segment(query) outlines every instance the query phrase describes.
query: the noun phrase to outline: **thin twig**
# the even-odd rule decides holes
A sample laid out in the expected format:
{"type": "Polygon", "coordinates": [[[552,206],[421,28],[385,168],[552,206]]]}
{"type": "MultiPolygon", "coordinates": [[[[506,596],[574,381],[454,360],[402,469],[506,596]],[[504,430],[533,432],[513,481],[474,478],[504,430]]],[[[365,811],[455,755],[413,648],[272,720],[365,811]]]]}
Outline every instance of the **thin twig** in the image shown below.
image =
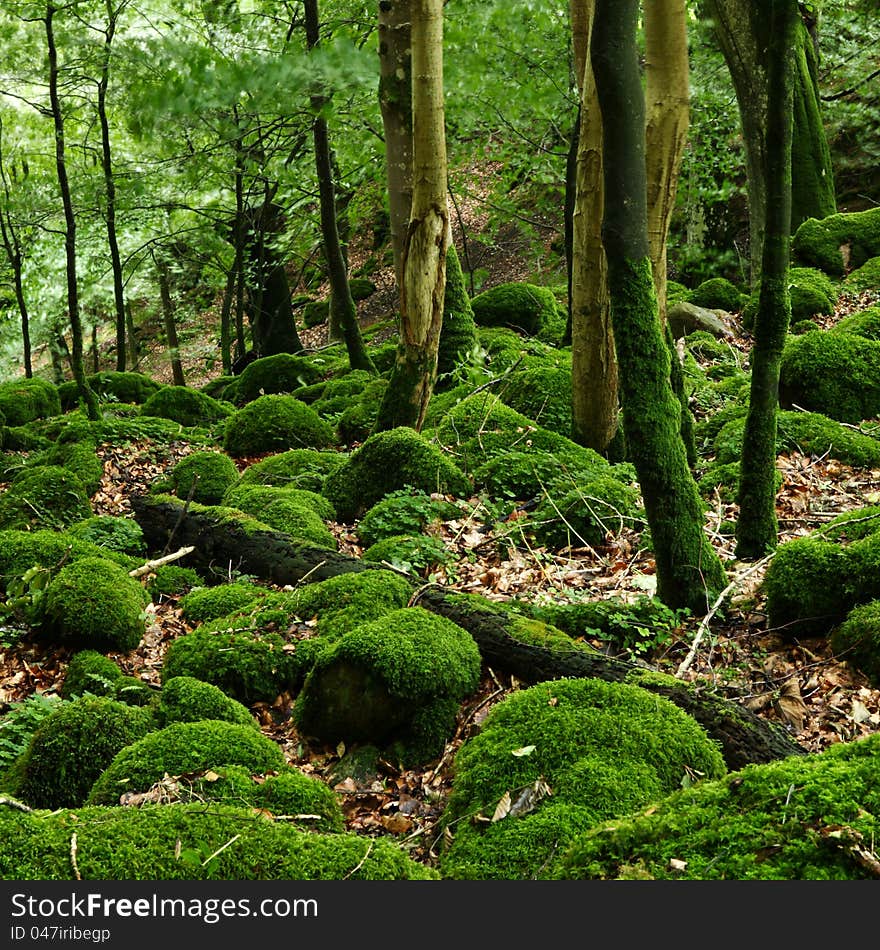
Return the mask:
{"type": "Polygon", "coordinates": [[[147,562],[129,572],[129,576],[137,578],[149,573],[157,568],[166,564],[177,560],[185,556],[195,550],[195,546],[187,546],[179,549],[175,552],[147,562]]]}
{"type": "Polygon", "coordinates": [[[343,879],[348,879],[362,867],[370,853],[373,846],[373,841],[371,840],[367,849],[364,855],[358,864],[349,872],[345,875],[343,879]]]}
{"type": "Polygon", "coordinates": [[[206,866],[212,859],[216,857],[242,836],[238,833],[202,862],[202,867],[206,866]]]}
{"type": "Polygon", "coordinates": [[[71,865],[75,875],[76,880],[82,880],[80,871],[79,870],[77,862],[77,836],[74,832],[71,837],[70,846],[70,855],[71,865]]]}

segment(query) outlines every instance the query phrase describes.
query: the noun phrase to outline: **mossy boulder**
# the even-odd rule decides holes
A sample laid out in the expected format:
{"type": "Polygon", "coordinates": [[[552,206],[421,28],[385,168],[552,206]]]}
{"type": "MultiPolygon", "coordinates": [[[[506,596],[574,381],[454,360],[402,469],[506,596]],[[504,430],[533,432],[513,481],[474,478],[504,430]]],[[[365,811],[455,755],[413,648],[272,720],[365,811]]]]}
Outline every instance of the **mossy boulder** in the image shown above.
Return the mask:
{"type": "Polygon", "coordinates": [[[96,545],[103,550],[116,552],[134,557],[144,555],[146,551],[146,545],[142,529],[137,522],[127,517],[108,515],[95,515],[69,526],[67,530],[68,535],[96,545]]]}
{"type": "Polygon", "coordinates": [[[334,505],[340,521],[353,522],[390,492],[409,486],[429,493],[434,492],[464,497],[470,493],[470,484],[467,478],[439,447],[429,442],[413,429],[406,427],[397,428],[373,435],[349,456],[344,465],[329,475],[325,482],[323,492],[334,505]]]}
{"type": "Polygon", "coordinates": [[[183,616],[189,623],[198,624],[225,616],[244,609],[266,597],[267,589],[244,580],[216,585],[212,587],[197,587],[184,594],[178,604],[183,616]]]}
{"type": "Polygon", "coordinates": [[[68,469],[55,465],[41,465],[21,470],[12,481],[9,488],[0,495],[0,528],[30,530],[40,528],[61,529],[92,516],[89,497],[80,478],[68,469]]]}
{"type": "Polygon", "coordinates": [[[241,474],[238,484],[242,486],[247,485],[272,485],[278,487],[291,487],[316,492],[320,492],[327,476],[345,463],[346,457],[339,452],[308,449],[293,449],[272,455],[250,465],[241,474]]]}
{"type": "Polygon", "coordinates": [[[880,599],[855,607],[841,624],[832,631],[830,638],[830,644],[835,655],[844,660],[854,668],[864,673],[875,688],[880,687],[880,599]]]}
{"type": "Polygon", "coordinates": [[[522,282],[508,282],[496,286],[474,297],[471,302],[474,320],[478,326],[505,327],[533,336],[538,334],[546,323],[556,320],[558,307],[554,294],[548,287],[522,282]]]}
{"type": "Polygon", "coordinates": [[[60,442],[28,459],[28,466],[47,465],[60,466],[74,473],[80,479],[88,497],[93,495],[100,489],[104,472],[103,464],[96,454],[94,442],[89,441],[83,442],[60,442]]]}
{"type": "Polygon", "coordinates": [[[203,720],[194,722],[177,722],[150,733],[119,751],[93,784],[87,799],[89,805],[118,804],[122,794],[146,791],[166,774],[173,776],[226,765],[239,765],[257,772],[279,770],[286,764],[280,747],[252,726],[217,720],[203,720]]]}
{"type": "Polygon", "coordinates": [[[228,417],[234,409],[230,404],[215,399],[198,390],[184,386],[171,385],[162,387],[154,393],[141,405],[141,416],[158,417],[171,420],[185,427],[209,427],[228,417]]]}
{"type": "Polygon", "coordinates": [[[305,303],[302,311],[303,325],[309,329],[327,322],[329,316],[330,302],[328,298],[324,300],[311,300],[305,303]]]}
{"type": "Polygon", "coordinates": [[[57,387],[47,380],[37,377],[28,378],[0,383],[0,410],[5,418],[5,426],[18,427],[37,419],[43,419],[60,415],[62,411],[57,387]]]}
{"type": "Polygon", "coordinates": [[[276,530],[287,534],[298,541],[335,550],[337,545],[336,539],[325,524],[324,519],[332,519],[336,512],[328,498],[306,490],[255,485],[235,485],[224,495],[224,504],[259,518],[263,523],[276,530]]]}
{"type": "Polygon", "coordinates": [[[779,396],[781,408],[788,409],[795,405],[808,411],[817,412],[835,420],[852,424],[880,415],[880,342],[844,332],[816,332],[788,339],[783,353],[780,371],[779,396]]]}
{"type": "Polygon", "coordinates": [[[151,712],[104,697],[83,696],[63,704],[44,719],[34,734],[24,756],[20,771],[21,783],[15,791],[17,797],[34,808],[53,808],[70,807],[84,803],[93,783],[120,750],[145,736],[155,725],[151,712]]]}
{"type": "Polygon", "coordinates": [[[318,449],[325,448],[334,442],[333,429],[308,405],[289,395],[264,395],[256,398],[234,413],[228,420],[224,428],[223,447],[231,456],[240,457],[295,448],[318,449]]]}
{"type": "MultiPolygon", "coordinates": [[[[89,386],[101,402],[115,402],[140,405],[161,388],[161,384],[144,374],[137,372],[106,371],[86,376],[89,386]]],[[[62,411],[66,412],[77,407],[79,397],[76,381],[69,381],[59,386],[58,391],[62,411]]]]}
{"type": "Polygon", "coordinates": [[[834,333],[839,332],[857,335],[875,341],[880,341],[880,306],[874,306],[846,315],[828,331],[834,333]]]}
{"type": "Polygon", "coordinates": [[[112,659],[95,650],[85,649],[77,652],[70,658],[60,690],[61,697],[68,700],[87,693],[97,696],[114,696],[119,681],[123,676],[122,670],[112,659]]]}
{"type": "Polygon", "coordinates": [[[140,642],[145,630],[145,608],[149,602],[149,596],[142,585],[118,565],[102,557],[83,557],[63,567],[50,582],[45,592],[45,605],[41,636],[101,650],[117,650],[123,653],[131,651],[140,642]]]}
{"type": "Polygon", "coordinates": [[[373,430],[382,401],[389,384],[389,379],[383,375],[372,379],[364,388],[337,417],[335,425],[336,438],[340,445],[348,446],[365,441],[373,430]]]}
{"type": "MultiPolygon", "coordinates": [[[[729,313],[734,313],[740,311],[748,298],[728,279],[721,277],[707,279],[702,282],[687,295],[687,301],[699,307],[711,310],[722,310],[729,313]]],[[[667,303],[670,297],[667,292],[667,303]]]]}
{"type": "Polygon", "coordinates": [[[316,383],[321,377],[321,370],[304,357],[282,353],[258,359],[249,364],[240,375],[236,395],[236,402],[240,407],[266,394],[290,394],[300,387],[316,383]]]}
{"type": "Polygon", "coordinates": [[[445,741],[453,735],[459,705],[478,686],[481,662],[479,651],[471,635],[453,622],[419,607],[407,607],[351,630],[319,655],[294,705],[294,717],[301,733],[324,741],[389,745],[396,744],[403,764],[421,764],[441,754],[445,741]]]}
{"type": "Polygon", "coordinates": [[[365,547],[387,538],[401,533],[412,535],[420,533],[442,521],[456,518],[461,512],[455,504],[425,492],[412,489],[402,489],[390,493],[370,508],[355,526],[358,538],[365,547]]]}
{"type": "Polygon", "coordinates": [[[514,371],[498,390],[499,396],[504,403],[544,428],[569,438],[572,431],[572,378],[570,366],[536,367],[514,371]]]}
{"type": "Polygon", "coordinates": [[[880,735],[856,741],[839,743],[818,754],[790,756],[770,763],[749,765],[718,780],[706,781],[674,793],[638,813],[602,822],[579,836],[562,854],[554,875],[557,879],[650,880],[854,880],[875,877],[873,870],[858,858],[858,850],[876,834],[876,815],[880,805],[880,735]]]}
{"type": "Polygon", "coordinates": [[[398,843],[351,833],[325,834],[299,828],[288,820],[273,820],[261,811],[256,816],[253,807],[198,803],[188,804],[149,804],[137,808],[91,807],[71,811],[23,813],[13,808],[0,808],[0,834],[5,845],[0,851],[0,877],[6,880],[73,880],[76,875],[70,861],[70,841],[75,831],[78,844],[77,869],[81,880],[213,880],[217,881],[404,880],[437,880],[439,873],[415,861],[398,843]],[[233,840],[236,846],[223,848],[233,840]]]}
{"type": "Polygon", "coordinates": [[[550,876],[553,859],[580,833],[603,819],[628,813],[666,795],[694,780],[723,777],[726,770],[721,752],[702,727],[669,700],[632,685],[592,679],[571,679],[539,684],[509,695],[490,711],[479,734],[466,741],[455,756],[453,785],[442,820],[450,835],[441,857],[441,873],[450,878],[525,879],[550,876]]]}
{"type": "Polygon", "coordinates": [[[832,315],[840,290],[823,271],[814,268],[792,267],[789,270],[789,284],[791,304],[791,320],[796,321],[819,315],[832,315]]]}
{"type": "Polygon", "coordinates": [[[239,480],[239,471],[230,457],[224,453],[207,450],[198,450],[186,456],[174,465],[170,473],[170,480],[175,492],[179,497],[188,498],[203,504],[219,504],[228,488],[239,480]]]}
{"type": "Polygon", "coordinates": [[[874,256],[859,267],[849,273],[844,280],[843,287],[848,291],[856,293],[872,290],[880,292],[880,256],[874,256]]]}
{"type": "Polygon", "coordinates": [[[257,722],[245,706],[227,695],[215,685],[187,676],[171,677],[163,683],[156,711],[156,719],[158,727],[164,727],[177,722],[194,722],[206,720],[220,720],[259,729],[257,722]]]}
{"type": "Polygon", "coordinates": [[[146,583],[146,588],[152,600],[158,602],[165,598],[171,598],[183,596],[194,588],[204,586],[206,580],[194,569],[177,564],[171,563],[158,566],[148,577],[146,583]]]}
{"type": "Polygon", "coordinates": [[[864,211],[834,214],[822,219],[808,218],[797,229],[792,237],[792,253],[795,261],[806,266],[817,268],[832,276],[843,277],[847,267],[851,270],[858,268],[870,259],[880,255],[880,208],[872,208],[864,211]]]}
{"type": "Polygon", "coordinates": [[[256,517],[276,501],[283,499],[294,502],[311,510],[320,520],[335,520],[336,512],[331,502],[324,496],[312,490],[299,488],[292,485],[279,485],[259,484],[247,481],[240,481],[228,489],[222,500],[223,505],[237,508],[256,517]]]}

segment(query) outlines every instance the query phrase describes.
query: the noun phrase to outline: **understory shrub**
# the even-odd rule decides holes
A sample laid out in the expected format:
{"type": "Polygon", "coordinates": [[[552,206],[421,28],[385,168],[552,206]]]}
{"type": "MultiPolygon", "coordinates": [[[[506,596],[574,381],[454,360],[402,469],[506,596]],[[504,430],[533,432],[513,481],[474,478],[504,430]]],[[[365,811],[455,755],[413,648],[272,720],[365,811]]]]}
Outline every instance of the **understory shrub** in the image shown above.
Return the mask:
{"type": "Polygon", "coordinates": [[[92,543],[103,549],[133,556],[145,555],[146,545],[142,529],[137,522],[127,517],[107,515],[96,515],[71,525],[67,530],[67,535],[92,543]]]}
{"type": "Polygon", "coordinates": [[[422,533],[433,524],[457,517],[460,513],[457,506],[440,497],[434,497],[428,493],[410,488],[405,488],[389,493],[366,512],[356,526],[356,533],[362,545],[368,546],[386,538],[403,533],[411,535],[422,533]]]}
{"type": "Polygon", "coordinates": [[[441,539],[432,535],[422,534],[412,535],[400,534],[387,537],[366,548],[361,555],[364,561],[391,564],[395,569],[410,573],[425,575],[439,566],[445,566],[455,562],[456,554],[446,547],[441,539]]]}

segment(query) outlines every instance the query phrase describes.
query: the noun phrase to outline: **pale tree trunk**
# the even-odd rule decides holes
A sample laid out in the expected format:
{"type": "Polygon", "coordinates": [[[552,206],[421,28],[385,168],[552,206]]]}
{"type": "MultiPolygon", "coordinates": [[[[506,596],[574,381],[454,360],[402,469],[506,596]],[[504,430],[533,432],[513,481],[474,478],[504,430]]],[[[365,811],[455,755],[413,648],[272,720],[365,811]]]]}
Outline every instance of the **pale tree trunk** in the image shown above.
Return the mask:
{"type": "Polygon", "coordinates": [[[448,209],[443,77],[443,0],[412,0],[411,11],[413,150],[413,200],[402,261],[400,336],[395,365],[378,416],[375,432],[405,425],[421,430],[436,378],[438,346],[442,324],[447,256],[450,234],[448,209]]]}
{"type": "Polygon", "coordinates": [[[572,361],[572,437],[581,444],[605,454],[618,426],[618,389],[617,366],[611,320],[606,261],[601,231],[603,212],[602,125],[592,68],[588,54],[595,7],[595,0],[570,0],[574,64],[580,90],[580,112],[575,173],[575,195],[572,222],[571,311],[572,361]]]}

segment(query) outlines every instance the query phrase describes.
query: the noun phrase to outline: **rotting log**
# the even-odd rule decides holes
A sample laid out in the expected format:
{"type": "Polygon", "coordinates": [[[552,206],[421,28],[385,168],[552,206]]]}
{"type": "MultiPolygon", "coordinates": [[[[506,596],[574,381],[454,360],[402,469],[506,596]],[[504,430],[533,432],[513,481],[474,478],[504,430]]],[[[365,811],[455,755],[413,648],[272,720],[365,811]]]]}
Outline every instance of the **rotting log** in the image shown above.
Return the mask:
{"type": "MultiPolygon", "coordinates": [[[[448,618],[470,632],[478,646],[485,666],[505,672],[528,684],[562,678],[589,677],[634,684],[668,699],[699,722],[719,743],[728,768],[734,772],[751,763],[764,763],[807,752],[781,725],[761,717],[739,703],[638,664],[611,657],[597,650],[581,649],[564,650],[518,639],[510,633],[515,617],[488,602],[485,609],[441,587],[426,587],[415,593],[413,603],[448,618]]],[[[188,509],[182,501],[143,496],[133,499],[133,509],[150,549],[162,550],[172,538],[175,544],[194,546],[186,561],[191,566],[226,571],[230,562],[237,570],[279,585],[316,582],[341,573],[381,567],[341,553],[297,542],[288,535],[270,530],[254,530],[207,508],[188,509]]]]}

